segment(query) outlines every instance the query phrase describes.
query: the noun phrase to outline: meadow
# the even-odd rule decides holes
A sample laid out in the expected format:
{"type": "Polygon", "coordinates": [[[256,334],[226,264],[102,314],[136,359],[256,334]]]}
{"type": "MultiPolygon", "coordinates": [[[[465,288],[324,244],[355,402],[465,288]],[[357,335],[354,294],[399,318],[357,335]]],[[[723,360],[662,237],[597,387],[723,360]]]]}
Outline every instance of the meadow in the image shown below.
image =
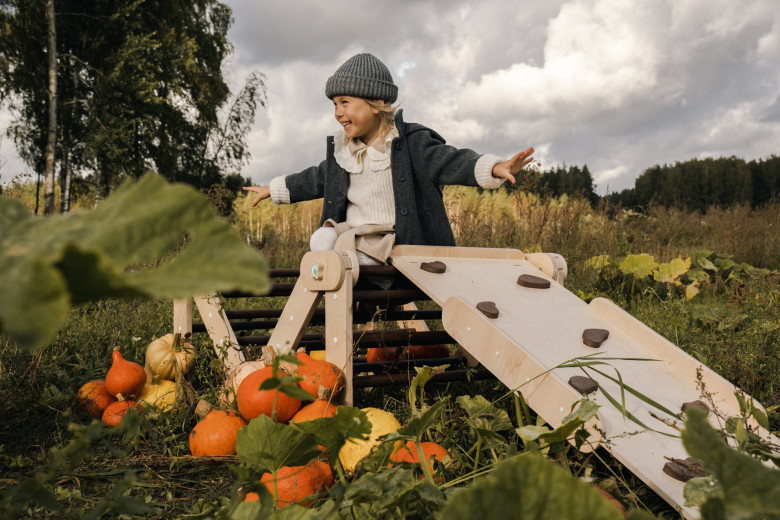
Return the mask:
{"type": "MultiPolygon", "coordinates": [[[[483,192],[467,188],[447,188],[444,196],[457,242],[460,246],[515,248],[527,252],[555,252],[568,261],[566,287],[586,301],[601,295],[609,298],[762,403],[767,411],[770,431],[780,427],[780,206],[711,208],[704,214],[652,206],[641,212],[598,206],[576,197],[553,198],[520,192],[483,192]]],[[[256,475],[237,460],[215,463],[190,457],[186,437],[196,421],[190,409],[156,418],[140,416],[109,432],[76,406],[76,392],[84,382],[105,376],[113,346],[121,345],[126,358],[142,362],[147,343],[173,329],[171,301],[100,300],[71,308],[67,323],[53,343],[34,354],[23,351],[5,338],[0,338],[0,485],[5,516],[41,518],[96,518],[123,515],[128,518],[233,518],[239,487],[256,475]],[[30,501],[32,492],[49,491],[39,501],[30,501]]],[[[474,485],[502,459],[532,447],[519,439],[513,428],[534,420],[495,380],[467,384],[429,385],[425,390],[431,402],[451,397],[438,419],[427,426],[426,435],[444,442],[459,465],[448,474],[448,483],[438,483],[444,502],[455,487],[474,485]],[[456,396],[482,395],[512,424],[474,452],[474,432],[455,403],[456,396]]],[[[297,267],[319,220],[319,201],[278,208],[268,202],[252,209],[244,197],[237,198],[230,224],[245,241],[261,251],[272,268],[297,267]]],[[[573,475],[608,491],[627,507],[661,518],[677,518],[677,514],[620,464],[599,451],[585,457],[561,442],[544,452],[573,475]]],[[[216,403],[222,382],[221,366],[206,335],[195,335],[198,357],[191,380],[197,396],[216,403]]],[[[370,514],[372,518],[431,518],[445,504],[416,488],[387,508],[370,514]]],[[[403,419],[412,414],[405,388],[359,396],[363,403],[390,409],[403,419]]],[[[28,191],[6,189],[3,194],[31,203],[28,191]]]]}

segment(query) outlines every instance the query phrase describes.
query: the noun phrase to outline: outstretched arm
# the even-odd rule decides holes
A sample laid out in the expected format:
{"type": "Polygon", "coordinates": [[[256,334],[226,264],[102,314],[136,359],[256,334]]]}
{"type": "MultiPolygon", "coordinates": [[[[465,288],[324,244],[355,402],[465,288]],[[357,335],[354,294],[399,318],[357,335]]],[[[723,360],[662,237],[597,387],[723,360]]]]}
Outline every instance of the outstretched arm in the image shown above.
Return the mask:
{"type": "Polygon", "coordinates": [[[243,187],[243,190],[253,192],[257,194],[251,205],[253,207],[257,205],[261,201],[266,198],[270,196],[270,186],[253,186],[251,187],[243,187]]]}
{"type": "Polygon", "coordinates": [[[503,178],[510,181],[514,185],[516,181],[515,176],[528,164],[533,161],[532,155],[534,151],[533,147],[531,147],[514,156],[509,160],[498,163],[493,167],[492,174],[495,177],[503,178]]]}

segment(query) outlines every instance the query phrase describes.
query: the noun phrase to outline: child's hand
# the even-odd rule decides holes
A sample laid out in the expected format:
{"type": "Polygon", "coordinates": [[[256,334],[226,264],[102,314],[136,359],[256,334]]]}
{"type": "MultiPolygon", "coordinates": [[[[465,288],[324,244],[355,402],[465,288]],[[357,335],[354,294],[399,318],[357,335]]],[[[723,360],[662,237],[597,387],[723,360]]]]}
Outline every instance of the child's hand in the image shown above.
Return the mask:
{"type": "Polygon", "coordinates": [[[266,198],[270,197],[270,186],[253,186],[251,187],[242,187],[243,190],[257,193],[257,195],[250,206],[254,207],[261,201],[266,198]]]}
{"type": "Polygon", "coordinates": [[[521,171],[527,164],[533,161],[532,155],[534,151],[533,146],[517,154],[509,160],[501,162],[495,165],[492,171],[493,176],[509,180],[512,184],[516,184],[515,175],[521,171]]]}

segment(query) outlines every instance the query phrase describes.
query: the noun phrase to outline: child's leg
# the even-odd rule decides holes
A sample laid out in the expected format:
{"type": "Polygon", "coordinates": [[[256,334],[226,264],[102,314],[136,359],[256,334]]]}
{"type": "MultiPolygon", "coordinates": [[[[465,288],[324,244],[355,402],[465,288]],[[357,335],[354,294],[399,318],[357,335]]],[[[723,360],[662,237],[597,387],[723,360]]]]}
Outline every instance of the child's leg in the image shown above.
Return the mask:
{"type": "Polygon", "coordinates": [[[337,231],[332,227],[321,227],[313,233],[310,239],[310,251],[317,251],[332,250],[339,235],[337,231]]]}
{"type": "MultiPolygon", "coordinates": [[[[317,251],[332,250],[339,235],[335,228],[329,226],[317,229],[312,235],[310,239],[310,251],[317,251]]],[[[382,263],[365,254],[357,250],[357,258],[359,265],[380,265],[382,263]]]]}

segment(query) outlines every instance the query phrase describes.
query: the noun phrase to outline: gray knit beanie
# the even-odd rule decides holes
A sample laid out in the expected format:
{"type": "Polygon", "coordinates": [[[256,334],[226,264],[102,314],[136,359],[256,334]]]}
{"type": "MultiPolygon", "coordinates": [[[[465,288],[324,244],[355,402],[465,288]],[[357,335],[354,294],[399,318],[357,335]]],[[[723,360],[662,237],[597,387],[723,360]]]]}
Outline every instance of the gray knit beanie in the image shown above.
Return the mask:
{"type": "Polygon", "coordinates": [[[325,90],[326,96],[331,99],[340,95],[383,100],[389,104],[397,100],[398,90],[388,69],[379,59],[369,53],[362,53],[352,57],[339,67],[335,73],[327,80],[325,90]]]}

